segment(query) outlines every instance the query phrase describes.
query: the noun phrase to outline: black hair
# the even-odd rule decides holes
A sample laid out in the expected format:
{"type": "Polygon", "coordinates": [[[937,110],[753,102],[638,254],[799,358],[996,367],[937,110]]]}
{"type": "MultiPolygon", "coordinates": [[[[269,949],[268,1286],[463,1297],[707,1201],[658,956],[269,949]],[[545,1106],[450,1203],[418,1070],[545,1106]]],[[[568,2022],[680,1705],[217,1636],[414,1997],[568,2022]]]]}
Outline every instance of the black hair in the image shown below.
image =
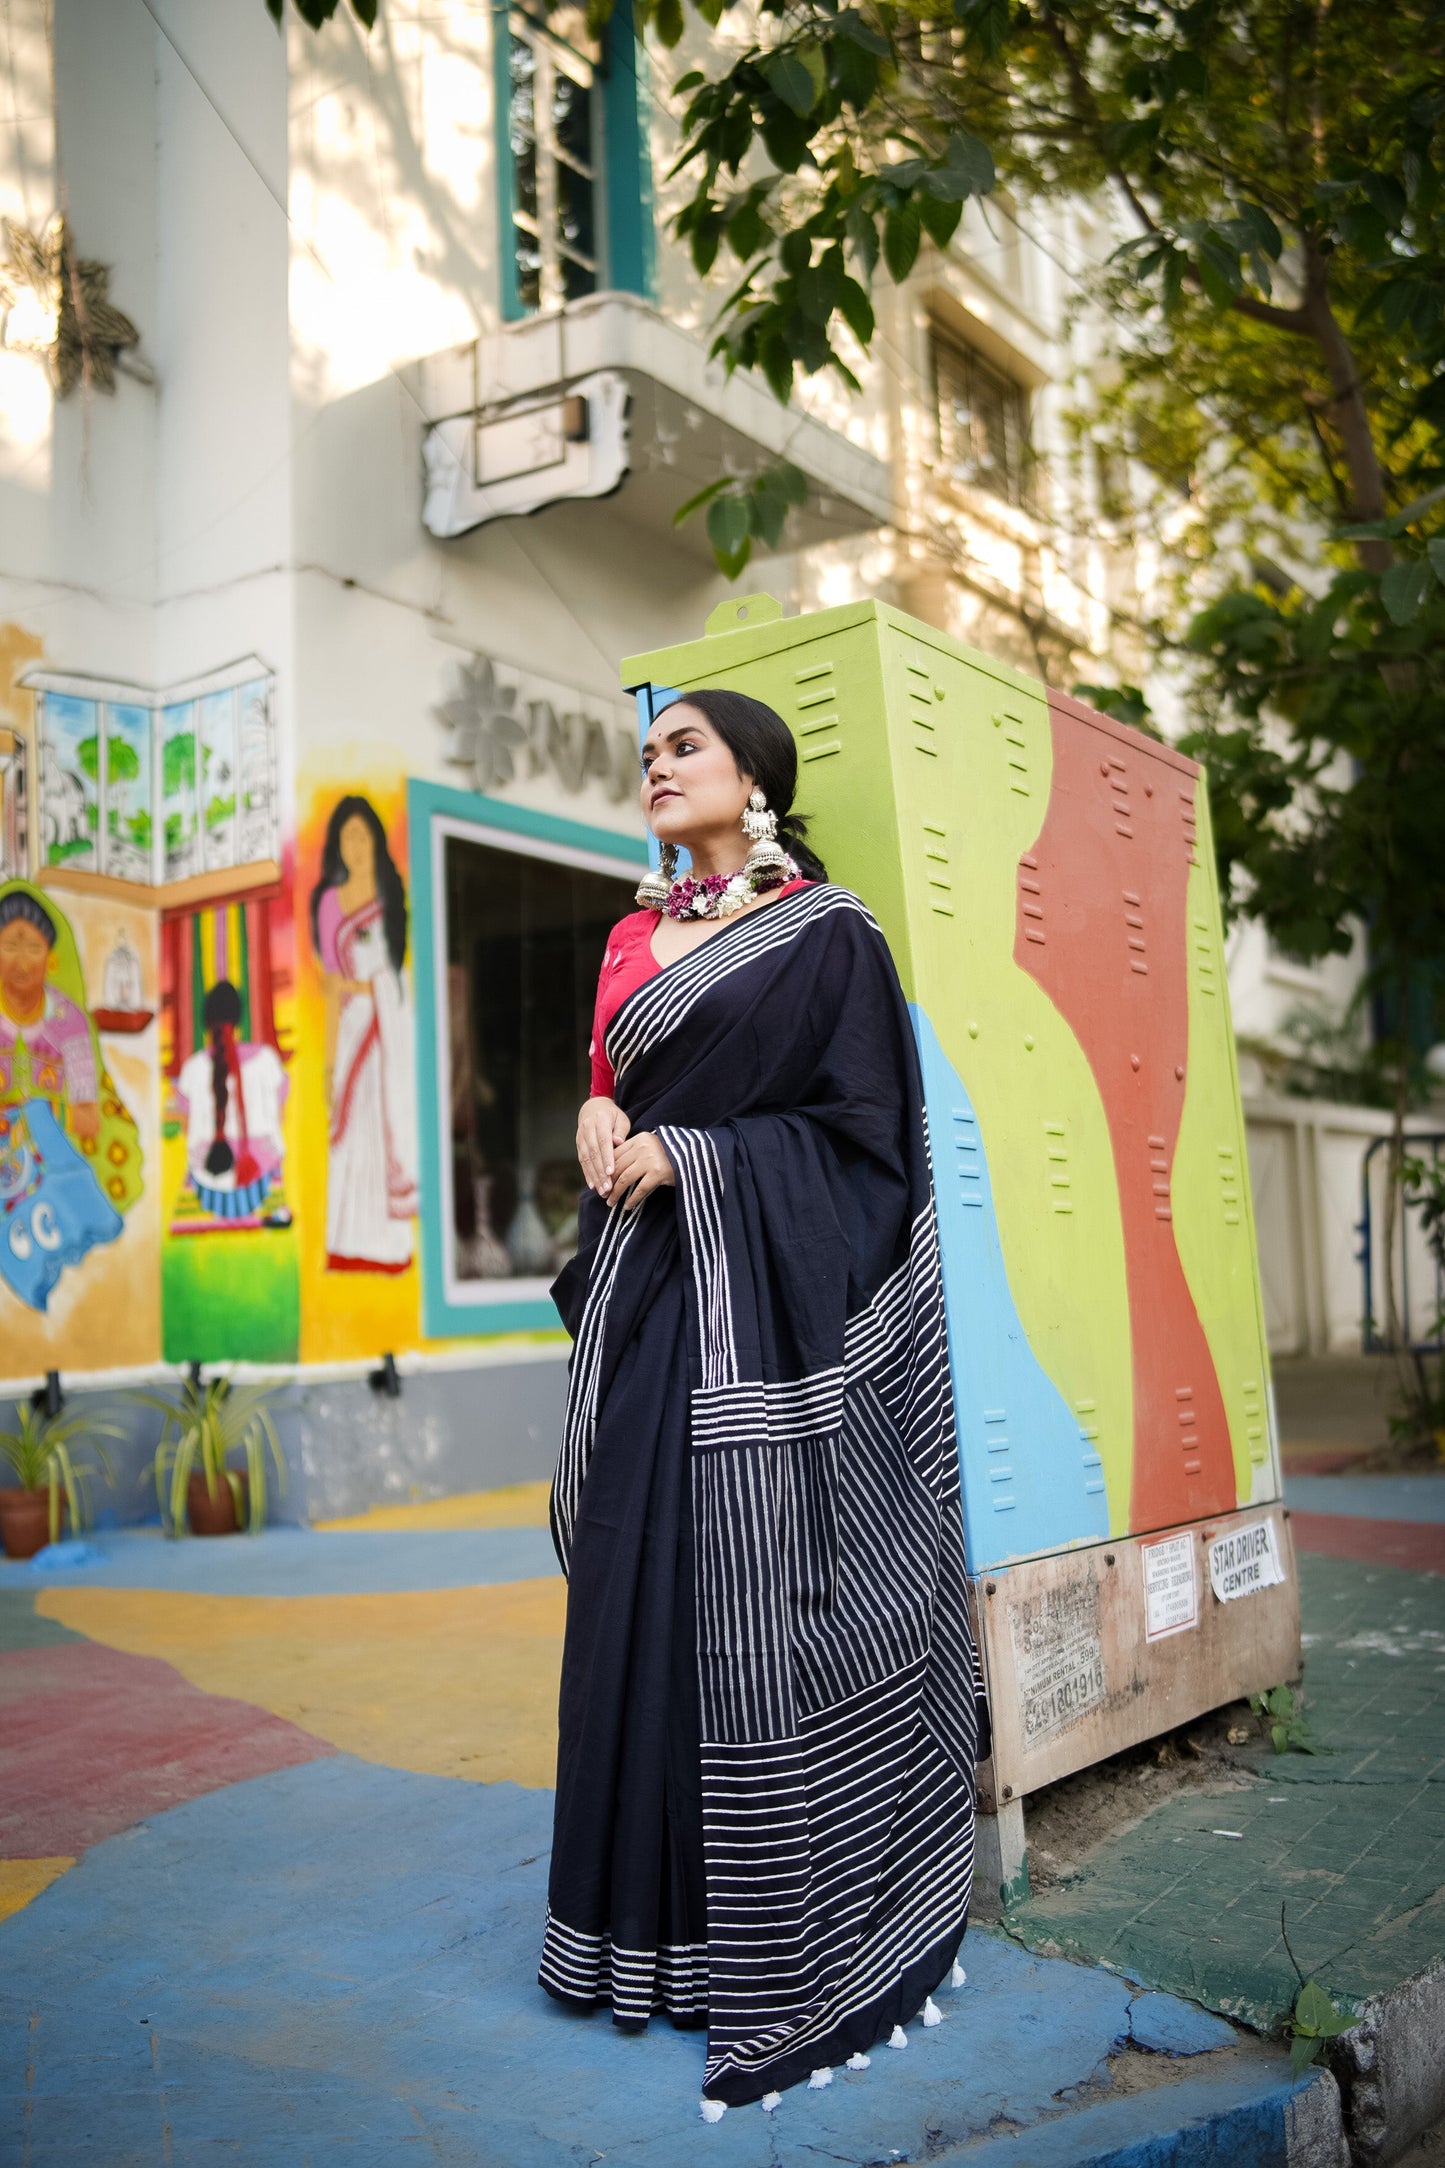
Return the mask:
{"type": "Polygon", "coordinates": [[[826,881],[828,877],[822,861],[806,842],[808,819],[791,811],[798,780],[797,744],[783,719],[772,707],[748,695],[726,689],[703,689],[684,692],[670,706],[687,705],[702,714],[718,733],[731,752],[741,775],[751,777],[778,818],[777,841],[809,880],[826,881]]]}
{"type": "Polygon", "coordinates": [[[202,1008],[202,1021],[211,1038],[212,1089],[214,1114],[214,1135],[205,1160],[206,1171],[214,1175],[224,1174],[234,1166],[234,1151],[224,1132],[230,1081],[224,1027],[234,1027],[241,1021],[242,1005],[238,991],[230,981],[223,979],[216,982],[207,993],[202,1008]]]}
{"type": "Polygon", "coordinates": [[[23,890],[15,889],[0,897],[0,928],[16,920],[23,919],[42,935],[50,947],[54,947],[58,937],[58,929],[50,913],[33,897],[23,890]]]}
{"type": "Polygon", "coordinates": [[[319,914],[321,900],[329,889],[342,885],[348,877],[340,846],[341,831],[351,818],[360,817],[370,833],[374,844],[376,891],[381,904],[386,945],[393,968],[400,973],[405,959],[407,935],[407,906],[403,880],[392,859],[381,820],[367,798],[353,793],[340,798],[330,817],[325,834],[320,875],[310,898],[310,918],[314,943],[320,949],[319,914]]]}

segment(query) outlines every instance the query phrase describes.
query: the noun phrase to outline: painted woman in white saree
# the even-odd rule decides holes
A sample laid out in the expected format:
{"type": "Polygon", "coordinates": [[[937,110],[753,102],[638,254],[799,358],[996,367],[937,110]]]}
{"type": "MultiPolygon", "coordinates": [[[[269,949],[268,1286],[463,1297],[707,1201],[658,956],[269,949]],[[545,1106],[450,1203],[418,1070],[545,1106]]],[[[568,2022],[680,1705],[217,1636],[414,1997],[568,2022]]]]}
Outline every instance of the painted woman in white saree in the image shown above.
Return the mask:
{"type": "Polygon", "coordinates": [[[311,922],[326,997],[326,1092],[329,1116],[327,1199],[327,1263],[330,1270],[400,1273],[411,1263],[414,1246],[412,1220],[417,1208],[416,1142],[411,1011],[405,964],[407,909],[403,882],[390,854],[382,823],[367,798],[352,794],[340,799],[327,824],[320,876],[311,897],[311,922]]]}

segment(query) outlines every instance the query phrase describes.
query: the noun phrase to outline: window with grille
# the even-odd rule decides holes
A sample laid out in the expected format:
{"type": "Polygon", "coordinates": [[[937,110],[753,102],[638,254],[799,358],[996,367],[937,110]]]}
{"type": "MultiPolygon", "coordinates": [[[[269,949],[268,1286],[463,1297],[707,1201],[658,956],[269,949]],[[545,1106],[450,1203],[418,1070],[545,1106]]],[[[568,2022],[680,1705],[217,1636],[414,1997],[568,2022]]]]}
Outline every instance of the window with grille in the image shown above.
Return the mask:
{"type": "Polygon", "coordinates": [[[592,63],[563,39],[552,35],[526,16],[513,11],[508,20],[507,115],[515,299],[522,313],[555,308],[598,290],[595,94],[592,63]]]}
{"type": "Polygon", "coordinates": [[[954,476],[1017,506],[1027,505],[1031,495],[1028,396],[1022,387],[961,341],[936,330],[931,335],[940,449],[945,466],[954,476]]]}

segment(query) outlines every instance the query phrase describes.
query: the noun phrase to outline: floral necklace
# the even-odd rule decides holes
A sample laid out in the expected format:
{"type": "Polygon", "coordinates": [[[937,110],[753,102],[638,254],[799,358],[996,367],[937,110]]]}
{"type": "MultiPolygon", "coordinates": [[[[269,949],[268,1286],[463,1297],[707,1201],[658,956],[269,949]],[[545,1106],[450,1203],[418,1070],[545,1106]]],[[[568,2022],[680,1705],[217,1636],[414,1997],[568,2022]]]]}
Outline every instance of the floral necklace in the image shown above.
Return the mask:
{"type": "Polygon", "coordinates": [[[754,898],[799,878],[799,869],[793,859],[784,857],[781,866],[769,866],[752,873],[745,868],[731,875],[714,874],[697,879],[690,875],[673,880],[661,909],[674,920],[704,919],[709,920],[726,918],[740,910],[754,898]]]}

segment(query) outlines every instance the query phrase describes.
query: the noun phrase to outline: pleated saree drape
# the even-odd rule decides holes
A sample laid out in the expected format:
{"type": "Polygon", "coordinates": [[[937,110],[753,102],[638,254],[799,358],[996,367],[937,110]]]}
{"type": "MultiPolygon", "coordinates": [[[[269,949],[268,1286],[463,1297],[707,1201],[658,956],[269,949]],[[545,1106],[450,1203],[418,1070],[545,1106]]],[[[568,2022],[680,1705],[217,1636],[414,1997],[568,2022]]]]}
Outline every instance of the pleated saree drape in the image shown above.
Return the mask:
{"type": "Polygon", "coordinates": [[[951,1966],[967,1920],[979,1727],[932,1183],[916,1049],[897,978],[876,922],[848,891],[819,883],[737,920],[630,995],[606,1032],[620,1105],[665,1144],[678,1180],[630,1213],[584,1198],[581,1248],[554,1291],[575,1341],[552,1527],[569,1585],[555,1838],[541,1980],[559,1998],[641,2026],[655,2010],[709,2029],[704,2094],[742,2104],[847,2057],[914,2015],[951,1966]]]}

